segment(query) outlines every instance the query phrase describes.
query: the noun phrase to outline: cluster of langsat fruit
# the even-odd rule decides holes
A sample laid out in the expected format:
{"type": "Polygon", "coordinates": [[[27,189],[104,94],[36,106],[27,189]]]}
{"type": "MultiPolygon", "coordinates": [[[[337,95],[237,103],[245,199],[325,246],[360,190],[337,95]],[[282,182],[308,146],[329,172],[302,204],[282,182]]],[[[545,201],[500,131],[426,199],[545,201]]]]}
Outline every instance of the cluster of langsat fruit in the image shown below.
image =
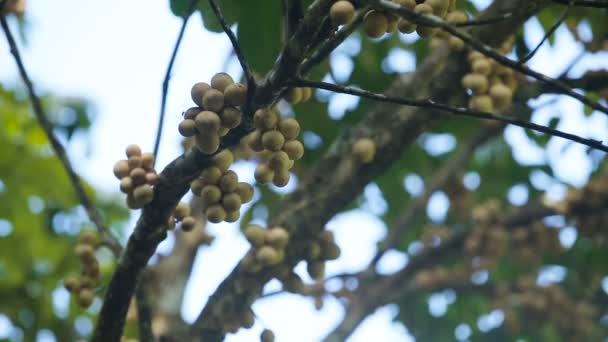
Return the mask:
{"type": "Polygon", "coordinates": [[[186,203],[180,201],[169,218],[168,223],[168,229],[174,229],[179,223],[179,227],[184,231],[188,232],[193,230],[196,224],[194,217],[190,216],[190,206],[186,203]]]}
{"type": "Polygon", "coordinates": [[[330,231],[324,230],[317,235],[316,239],[311,242],[307,247],[306,255],[307,267],[307,272],[313,280],[323,280],[325,273],[325,262],[328,261],[335,260],[340,257],[341,251],[335,240],[333,233],[330,231]]]}
{"type": "Polygon", "coordinates": [[[245,231],[245,236],[253,248],[242,260],[242,264],[243,270],[249,273],[259,273],[264,267],[275,266],[279,264],[284,260],[285,254],[285,249],[289,242],[289,233],[283,227],[272,227],[269,229],[265,229],[257,225],[249,225],[245,231]]]}
{"type": "Polygon", "coordinates": [[[588,301],[572,299],[563,288],[556,284],[546,287],[538,287],[534,278],[528,277],[521,277],[514,286],[503,286],[498,288],[493,305],[503,311],[505,328],[512,334],[519,334],[522,330],[535,331],[545,323],[551,322],[560,332],[568,340],[576,341],[587,340],[594,332],[596,325],[597,308],[588,301]]]}
{"type": "Polygon", "coordinates": [[[73,252],[79,257],[82,266],[81,277],[71,276],[64,278],[64,285],[69,292],[76,296],[78,305],[83,308],[89,307],[92,303],[95,296],[94,289],[99,285],[100,279],[100,266],[95,254],[96,249],[100,246],[100,237],[95,231],[82,231],[78,238],[78,242],[73,252]]]}
{"type": "Polygon", "coordinates": [[[184,119],[179,125],[179,133],[185,137],[195,137],[195,145],[202,153],[211,154],[216,152],[220,145],[220,138],[226,135],[232,129],[240,125],[242,115],[240,107],[246,104],[247,96],[247,89],[245,85],[234,82],[230,75],[223,73],[217,73],[212,78],[210,84],[203,82],[196,83],[191,90],[191,98],[197,106],[189,109],[184,113],[184,119]]]}
{"type": "Polygon", "coordinates": [[[234,160],[234,156],[230,150],[226,149],[211,157],[211,166],[204,169],[200,174],[198,178],[191,183],[191,190],[194,195],[201,197],[203,208],[205,215],[210,222],[217,223],[224,221],[229,222],[236,222],[240,217],[240,208],[243,203],[247,203],[253,198],[254,192],[253,188],[250,184],[238,181],[238,175],[233,171],[228,169],[234,160]]]}
{"type": "Polygon", "coordinates": [[[263,161],[255,170],[255,180],[263,185],[271,182],[278,187],[284,187],[289,181],[290,177],[289,170],[294,166],[294,161],[302,158],[304,151],[304,147],[302,143],[296,139],[300,132],[300,126],[297,120],[290,118],[283,118],[276,109],[268,108],[256,110],[254,117],[254,122],[256,129],[248,137],[248,142],[250,147],[253,151],[262,153],[261,158],[263,161]]]}
{"type": "MultiPolygon", "coordinates": [[[[408,34],[416,31],[420,37],[425,38],[432,37],[438,32],[437,28],[421,26],[393,14],[377,10],[371,10],[364,14],[363,23],[363,31],[371,38],[378,38],[387,33],[398,31],[408,34]]],[[[455,8],[456,0],[394,0],[392,1],[419,14],[436,16],[443,19],[447,17],[455,8]]],[[[338,0],[330,7],[330,17],[335,25],[344,25],[352,22],[355,16],[355,6],[352,1],[342,0],[338,0]]]]}
{"type": "Polygon", "coordinates": [[[556,256],[564,251],[559,239],[559,231],[546,226],[542,221],[537,221],[525,226],[515,228],[510,235],[511,239],[511,244],[510,249],[515,261],[520,267],[529,268],[536,267],[540,265],[545,254],[556,256]]]}
{"type": "MultiPolygon", "coordinates": [[[[441,45],[445,42],[447,42],[451,48],[457,51],[461,51],[465,49],[465,44],[463,40],[458,37],[452,35],[445,31],[441,30],[430,40],[430,48],[436,48],[441,45]]],[[[450,24],[462,24],[467,22],[468,18],[467,14],[460,10],[456,10],[448,13],[446,17],[445,16],[445,21],[450,24]]]]}
{"type": "Polygon", "coordinates": [[[308,87],[292,87],[294,88],[289,88],[283,97],[286,101],[295,104],[308,101],[312,96],[313,92],[312,88],[308,87]]]}
{"type": "MultiPolygon", "coordinates": [[[[468,105],[470,109],[487,112],[505,113],[511,106],[514,93],[517,87],[517,81],[515,73],[511,68],[504,66],[476,51],[469,52],[468,59],[471,68],[471,72],[465,75],[462,80],[463,87],[470,90],[472,94],[468,105]]],[[[511,50],[513,44],[512,40],[508,40],[497,50],[504,54],[511,50]]]]}
{"type": "Polygon", "coordinates": [[[141,208],[153,200],[153,186],[157,184],[159,180],[159,176],[155,171],[153,167],[154,159],[154,155],[150,153],[142,153],[138,145],[132,144],[127,147],[126,152],[127,160],[121,160],[116,163],[114,167],[114,174],[120,181],[120,190],[127,195],[127,206],[132,209],[137,209],[141,208]]]}

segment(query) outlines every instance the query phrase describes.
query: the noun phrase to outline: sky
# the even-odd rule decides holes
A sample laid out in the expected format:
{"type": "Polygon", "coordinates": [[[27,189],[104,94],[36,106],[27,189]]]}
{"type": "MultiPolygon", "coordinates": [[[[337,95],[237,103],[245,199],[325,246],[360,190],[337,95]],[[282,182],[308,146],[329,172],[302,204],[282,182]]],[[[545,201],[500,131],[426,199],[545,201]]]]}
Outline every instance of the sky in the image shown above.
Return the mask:
{"type": "MultiPolygon", "coordinates": [[[[170,13],[167,1],[123,1],[29,0],[27,10],[26,43],[20,42],[24,61],[39,93],[48,91],[60,96],[81,96],[94,102],[97,114],[89,136],[77,138],[67,148],[79,174],[104,192],[115,194],[119,186],[111,171],[116,160],[123,158],[124,147],[137,142],[145,152],[152,150],[160,101],[161,83],[181,20],[170,13]]],[[[191,106],[190,87],[198,81],[208,81],[215,72],[226,71],[237,79],[241,72],[236,61],[225,62],[230,52],[229,40],[223,35],[205,32],[198,14],[190,22],[172,74],[162,143],[157,165],[165,165],[178,155],[180,138],[176,130],[182,110],[191,106]]],[[[265,326],[275,331],[278,341],[315,341],[324,336],[339,322],[343,314],[341,304],[329,298],[321,311],[315,311],[312,301],[293,295],[281,295],[256,302],[253,308],[258,318],[254,327],[229,336],[226,341],[253,341],[265,326]]],[[[387,227],[376,217],[386,208],[377,187],[372,184],[365,189],[363,209],[337,215],[327,225],[334,232],[343,252],[339,260],[328,263],[328,274],[356,271],[365,266],[375,252],[375,245],[384,235],[387,227]]],[[[210,224],[210,230],[218,237],[212,248],[203,248],[197,257],[193,276],[188,285],[182,316],[187,321],[194,320],[217,285],[230,271],[249,247],[235,224],[210,224]]],[[[582,186],[593,167],[582,146],[569,145],[562,139],[552,139],[546,152],[534,147],[521,128],[509,127],[504,135],[514,149],[517,160],[524,164],[548,161],[564,184],[582,186]]],[[[559,129],[602,140],[608,140],[608,119],[596,113],[585,119],[580,104],[570,99],[560,99],[557,103],[538,111],[532,120],[544,124],[556,113],[566,113],[559,129]]],[[[402,324],[392,322],[398,310],[393,306],[385,306],[367,319],[347,341],[410,341],[411,337],[402,324]]],[[[581,49],[558,29],[559,38],[554,46],[541,48],[529,64],[534,69],[556,77],[578,54],[581,49]]],[[[11,86],[19,84],[15,68],[4,39],[0,41],[0,83],[11,86]]],[[[382,67],[399,71],[410,71],[414,66],[412,55],[399,49],[391,52],[382,67]]],[[[608,57],[605,52],[582,60],[571,72],[575,76],[590,68],[608,68],[608,57]]],[[[381,261],[381,272],[390,273],[407,263],[407,253],[392,251],[381,261]]],[[[337,117],[354,104],[352,97],[336,96],[330,100],[330,116],[337,117]]],[[[439,194],[432,199],[427,211],[432,219],[441,220],[447,210],[446,199],[439,194]]],[[[548,181],[539,175],[538,184],[555,198],[563,196],[566,186],[560,182],[548,181]]],[[[348,55],[343,51],[331,56],[337,74],[348,74],[348,55]]],[[[441,312],[449,303],[449,293],[435,296],[429,308],[431,313],[441,312]]],[[[538,23],[533,20],[526,24],[531,44],[543,38],[538,23]]],[[[252,164],[240,163],[234,166],[243,180],[252,181],[252,164]]],[[[424,184],[414,178],[404,181],[406,189],[412,193],[421,192],[424,184]]],[[[427,147],[431,151],[445,145],[446,137],[431,136],[427,147]]],[[[527,196],[527,188],[520,187],[508,195],[516,203],[527,196]]],[[[466,338],[467,327],[461,326],[454,335],[466,338]]],[[[0,316],[0,338],[8,325],[0,316]]],[[[278,289],[278,283],[273,280],[266,290],[278,289]]],[[[171,244],[170,238],[159,250],[168,250],[171,244]]],[[[486,325],[496,321],[496,316],[488,315],[486,325]]],[[[38,341],[54,341],[46,333],[38,341]]],[[[552,98],[542,98],[534,102],[543,103],[552,98]]],[[[302,263],[297,270],[305,274],[302,263]]],[[[293,180],[288,189],[296,186],[293,180]]]]}

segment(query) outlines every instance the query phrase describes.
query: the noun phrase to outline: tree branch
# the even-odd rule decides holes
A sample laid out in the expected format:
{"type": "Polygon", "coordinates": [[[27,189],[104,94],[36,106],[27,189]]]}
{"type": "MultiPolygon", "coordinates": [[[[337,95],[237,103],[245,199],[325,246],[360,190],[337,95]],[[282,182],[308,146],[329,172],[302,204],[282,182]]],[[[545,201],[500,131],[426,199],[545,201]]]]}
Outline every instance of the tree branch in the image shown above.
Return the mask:
{"type": "Polygon", "coordinates": [[[284,39],[285,41],[289,40],[291,36],[295,33],[300,23],[304,16],[302,0],[283,0],[285,28],[284,33],[284,39]]]}
{"type": "Polygon", "coordinates": [[[391,1],[385,0],[367,0],[367,2],[382,10],[388,11],[401,16],[406,19],[421,25],[440,28],[453,35],[461,39],[471,47],[485,55],[495,60],[499,63],[554,87],[566,95],[573,97],[592,108],[602,112],[608,115],[608,108],[592,100],[585,96],[574,91],[569,87],[554,79],[509,59],[497,52],[489,46],[468,34],[458,29],[439,18],[435,16],[420,15],[409,9],[391,1]]]}
{"type": "Polygon", "coordinates": [[[234,51],[244,72],[244,78],[246,79],[248,92],[248,103],[250,102],[250,98],[251,94],[255,93],[256,87],[256,83],[254,78],[253,73],[246,59],[236,36],[228,26],[220,9],[215,0],[209,0],[209,3],[217,18],[225,33],[230,40],[234,51]]]}
{"type": "Polygon", "coordinates": [[[529,61],[537,52],[542,46],[553,34],[566,18],[572,4],[572,0],[562,13],[556,22],[552,26],[549,30],[547,30],[543,37],[536,47],[531,51],[523,58],[517,63],[522,65],[529,61]]]}
{"type": "Polygon", "coordinates": [[[417,100],[413,100],[400,97],[395,97],[371,92],[363,89],[333,84],[324,82],[298,79],[293,81],[293,86],[307,87],[328,90],[333,92],[353,95],[378,101],[425,108],[439,109],[455,115],[471,117],[480,119],[493,120],[502,122],[525,128],[577,142],[592,148],[608,153],[608,146],[604,145],[599,141],[583,138],[579,136],[554,129],[517,118],[511,117],[473,110],[462,107],[455,107],[445,104],[437,102],[431,99],[417,100]]]}
{"type": "Polygon", "coordinates": [[[577,0],[573,1],[569,0],[552,0],[553,2],[568,5],[572,3],[573,6],[587,7],[600,8],[608,8],[608,1],[606,0],[577,0]]]}
{"type": "Polygon", "coordinates": [[[183,18],[182,24],[176,40],[175,45],[170,58],[165,75],[162,85],[161,102],[158,125],[157,130],[153,153],[155,157],[153,166],[155,165],[157,158],[161,139],[164,120],[166,109],[166,103],[171,75],[175,60],[183,38],[187,24],[195,9],[198,2],[198,0],[191,0],[187,12],[183,18]]]}
{"type": "MultiPolygon", "coordinates": [[[[53,125],[49,120],[47,115],[38,96],[36,95],[33,84],[27,72],[16,43],[8,25],[4,14],[0,12],[0,24],[10,47],[10,51],[13,56],[18,68],[19,73],[26,86],[30,100],[34,109],[34,113],[49,141],[53,150],[57,156],[66,172],[80,203],[84,207],[90,221],[94,224],[102,237],[103,243],[116,255],[120,255],[122,248],[118,241],[104,224],[100,214],[88,194],[80,178],[74,169],[63,146],[53,131],[53,125]]],[[[4,8],[5,0],[0,3],[0,8],[4,8]]]]}

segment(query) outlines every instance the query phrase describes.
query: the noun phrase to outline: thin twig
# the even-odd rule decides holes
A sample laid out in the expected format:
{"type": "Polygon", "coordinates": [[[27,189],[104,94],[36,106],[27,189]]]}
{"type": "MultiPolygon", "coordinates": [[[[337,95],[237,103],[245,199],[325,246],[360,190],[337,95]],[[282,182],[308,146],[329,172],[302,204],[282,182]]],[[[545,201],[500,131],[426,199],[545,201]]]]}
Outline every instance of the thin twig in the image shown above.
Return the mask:
{"type": "MultiPolygon", "coordinates": [[[[173,67],[184,35],[187,24],[195,9],[198,2],[198,0],[190,0],[190,2],[187,13],[184,15],[181,27],[175,43],[175,45],[170,58],[162,85],[161,102],[159,118],[156,136],[153,153],[156,158],[158,155],[166,109],[166,103],[168,94],[169,84],[173,67]]],[[[155,165],[157,158],[153,160],[155,165]]]]}
{"type": "Polygon", "coordinates": [[[553,2],[570,5],[568,4],[572,3],[573,6],[584,7],[604,8],[608,8],[608,1],[604,0],[580,0],[576,1],[566,0],[553,0],[553,2]]]}
{"type": "MultiPolygon", "coordinates": [[[[76,195],[80,203],[85,209],[90,220],[96,227],[98,231],[102,236],[103,242],[116,255],[121,255],[122,247],[103,222],[100,214],[87,193],[84,186],[69,160],[66,152],[62,144],[53,132],[53,125],[49,120],[46,114],[39,97],[35,93],[33,84],[26,70],[15,41],[7,22],[4,14],[0,13],[0,23],[7,39],[11,52],[18,67],[20,75],[26,86],[30,100],[32,103],[35,115],[50,142],[52,148],[62,164],[76,193],[76,195]]],[[[0,2],[0,8],[4,7],[5,1],[0,2]]]]}
{"type": "Polygon", "coordinates": [[[595,101],[583,95],[576,92],[569,87],[557,80],[538,72],[534,71],[527,67],[509,59],[496,51],[491,47],[476,39],[441,19],[435,16],[421,15],[409,9],[391,1],[385,0],[367,0],[367,2],[383,10],[391,12],[418,24],[433,27],[438,27],[459,38],[476,50],[504,65],[536,79],[540,81],[551,85],[565,94],[577,99],[592,108],[602,112],[608,114],[608,108],[595,101]]]}
{"type": "Polygon", "coordinates": [[[529,61],[538,51],[563,22],[566,18],[571,7],[572,1],[571,1],[570,5],[564,9],[561,15],[551,28],[546,32],[542,39],[532,51],[531,51],[523,58],[518,62],[521,65],[529,61]]]}
{"type": "Polygon", "coordinates": [[[529,129],[576,142],[608,153],[608,146],[603,145],[601,141],[583,138],[579,136],[554,129],[516,118],[468,109],[463,107],[455,107],[429,99],[415,100],[375,93],[363,89],[333,84],[324,82],[297,79],[293,81],[293,86],[306,87],[310,87],[327,90],[334,92],[348,94],[379,101],[417,107],[439,109],[455,115],[498,121],[529,129]]]}
{"type": "Polygon", "coordinates": [[[230,40],[233,47],[235,53],[244,72],[244,76],[247,82],[248,96],[248,103],[251,97],[251,94],[255,93],[256,83],[254,78],[253,73],[245,57],[236,36],[227,24],[219,6],[217,4],[215,0],[209,0],[210,5],[216,16],[225,33],[230,40]]]}
{"type": "Polygon", "coordinates": [[[452,25],[456,27],[463,27],[480,26],[493,24],[501,22],[506,20],[513,19],[514,19],[514,15],[511,11],[500,16],[485,19],[471,20],[461,23],[453,23],[452,25]]]}

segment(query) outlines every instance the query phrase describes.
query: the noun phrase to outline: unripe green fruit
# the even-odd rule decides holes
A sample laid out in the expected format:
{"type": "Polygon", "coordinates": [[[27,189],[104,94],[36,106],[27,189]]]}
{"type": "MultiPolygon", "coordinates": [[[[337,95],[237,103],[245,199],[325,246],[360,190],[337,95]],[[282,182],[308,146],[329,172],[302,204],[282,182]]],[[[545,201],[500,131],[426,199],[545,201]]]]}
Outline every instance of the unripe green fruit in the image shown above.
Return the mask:
{"type": "Polygon", "coordinates": [[[209,221],[213,223],[218,223],[224,221],[226,218],[226,212],[224,208],[220,205],[219,204],[215,204],[210,206],[205,210],[205,214],[208,220],[209,221]]]}
{"type": "Polygon", "coordinates": [[[266,231],[265,241],[269,245],[279,250],[283,250],[288,245],[289,239],[289,234],[284,228],[278,227],[274,227],[266,231]]]}
{"type": "Polygon", "coordinates": [[[222,172],[226,172],[230,166],[231,166],[234,161],[234,156],[232,152],[228,149],[225,149],[213,156],[211,161],[213,166],[219,168],[222,172]]]}
{"type": "Polygon", "coordinates": [[[142,166],[142,160],[140,156],[131,156],[127,161],[130,169],[138,168],[142,166]]]}
{"type": "Polygon", "coordinates": [[[474,74],[479,74],[487,76],[491,73],[492,69],[492,65],[488,59],[482,58],[484,59],[480,58],[473,61],[472,65],[472,69],[474,74]]]}
{"type": "Polygon", "coordinates": [[[279,264],[282,260],[280,253],[274,248],[270,246],[263,246],[257,250],[256,255],[256,260],[262,264],[266,266],[279,264]]]}
{"type": "Polygon", "coordinates": [[[276,151],[278,152],[273,152],[268,161],[268,165],[275,173],[281,172],[288,169],[290,159],[286,152],[282,151],[276,151]]]}
{"type": "Polygon", "coordinates": [[[135,156],[140,157],[142,152],[139,146],[135,144],[130,144],[132,145],[128,145],[126,149],[126,155],[129,159],[130,158],[135,156]]]}
{"type": "Polygon", "coordinates": [[[206,184],[217,184],[219,181],[222,175],[222,171],[217,167],[213,166],[211,167],[205,168],[201,173],[199,177],[200,180],[206,184]]]}
{"type": "Polygon", "coordinates": [[[296,87],[292,88],[291,88],[285,93],[284,98],[287,101],[293,104],[295,104],[300,103],[303,97],[302,91],[301,88],[296,87]]]}
{"type": "Polygon", "coordinates": [[[220,113],[221,123],[222,127],[229,128],[227,129],[232,129],[240,125],[242,116],[241,111],[236,108],[232,107],[225,107],[220,113]]]}
{"type": "Polygon", "coordinates": [[[413,32],[416,31],[417,27],[418,27],[417,24],[404,19],[401,19],[398,24],[398,30],[403,33],[408,34],[413,32]]]}
{"type": "Polygon", "coordinates": [[[279,130],[283,135],[286,140],[292,140],[296,138],[299,134],[300,132],[300,126],[297,120],[296,120],[292,118],[288,118],[288,119],[281,120],[278,125],[279,130]]]}
{"type": "Polygon", "coordinates": [[[254,195],[254,191],[253,187],[249,184],[244,182],[239,182],[235,191],[240,197],[242,202],[243,203],[247,203],[251,201],[254,195]]]}
{"type": "Polygon", "coordinates": [[[472,90],[474,94],[481,94],[485,93],[488,89],[489,83],[487,77],[481,74],[471,73],[464,76],[462,80],[463,87],[467,88],[472,90]]]}
{"type": "Polygon", "coordinates": [[[160,176],[154,172],[148,172],[146,175],[146,183],[153,186],[157,184],[160,180],[160,176]]]}
{"type": "Polygon", "coordinates": [[[250,148],[255,152],[260,152],[264,150],[264,148],[262,144],[261,136],[261,132],[259,130],[255,130],[247,136],[247,143],[250,148]]]}
{"type": "Polygon", "coordinates": [[[204,134],[208,134],[217,133],[221,125],[221,121],[219,116],[214,112],[206,110],[198,114],[195,120],[195,124],[198,131],[204,134]]]}
{"type": "Polygon", "coordinates": [[[182,230],[187,232],[191,231],[195,228],[196,224],[196,220],[191,216],[186,216],[188,217],[184,217],[181,224],[181,228],[182,230]]]}
{"type": "Polygon", "coordinates": [[[279,151],[283,147],[285,140],[285,136],[280,132],[275,130],[273,131],[269,131],[265,132],[262,136],[262,144],[265,149],[272,151],[279,151]]]}
{"type": "Polygon", "coordinates": [[[137,168],[132,169],[129,176],[132,180],[133,187],[134,186],[138,186],[145,183],[146,179],[146,176],[147,172],[142,168],[137,167],[137,168]]]}
{"type": "Polygon", "coordinates": [[[278,187],[282,187],[286,186],[289,182],[290,178],[290,174],[288,170],[286,170],[288,169],[277,172],[275,170],[274,176],[272,181],[274,185],[278,187]]]}
{"type": "Polygon", "coordinates": [[[240,83],[235,83],[228,85],[224,91],[224,100],[226,105],[233,106],[241,106],[245,105],[247,97],[247,90],[246,86],[240,83]]]}
{"type": "Polygon", "coordinates": [[[225,194],[222,198],[222,204],[224,208],[228,213],[232,212],[237,211],[239,210],[242,204],[242,202],[240,196],[236,193],[228,193],[230,194],[225,194]]]}
{"type": "Polygon", "coordinates": [[[95,259],[95,251],[93,247],[91,245],[87,244],[77,244],[74,250],[75,255],[79,257],[83,263],[86,262],[90,262],[90,261],[95,259]]]}
{"type": "Polygon", "coordinates": [[[357,161],[364,163],[368,163],[372,161],[375,157],[376,147],[374,141],[368,138],[361,138],[356,141],[353,146],[353,154],[357,161]]]}
{"type": "Polygon", "coordinates": [[[339,0],[332,5],[330,9],[330,17],[335,25],[344,25],[349,23],[353,20],[355,13],[355,9],[353,5],[348,1],[343,0],[339,0]]]}
{"type": "Polygon", "coordinates": [[[487,95],[477,95],[470,98],[469,103],[469,108],[475,110],[485,112],[493,112],[494,108],[494,106],[493,101],[491,97],[487,95]]]}
{"type": "Polygon", "coordinates": [[[324,278],[325,272],[325,263],[322,261],[308,261],[307,264],[307,271],[311,278],[318,280],[320,280],[324,278]]]}
{"type": "MultiPolygon", "coordinates": [[[[204,181],[200,179],[196,179],[190,184],[190,188],[193,194],[197,196],[201,196],[201,193],[204,186],[206,185],[204,181]]],[[[219,178],[218,176],[218,180],[219,182],[219,178]]]]}
{"type": "Polygon", "coordinates": [[[219,135],[211,133],[212,134],[199,134],[195,135],[195,143],[197,148],[203,153],[210,154],[214,153],[218,150],[220,143],[219,135]]]}
{"type": "Polygon", "coordinates": [[[222,91],[214,89],[209,89],[205,94],[203,98],[203,106],[206,110],[216,112],[220,112],[224,106],[224,96],[222,91]]]}
{"type": "Polygon", "coordinates": [[[129,165],[127,160],[119,160],[114,166],[113,170],[114,174],[117,179],[121,179],[129,175],[130,169],[129,165]]]}
{"type": "Polygon", "coordinates": [[[180,201],[174,210],[173,214],[178,220],[182,220],[186,217],[190,215],[191,210],[190,206],[186,203],[180,201]]]}
{"type": "Polygon", "coordinates": [[[449,13],[448,12],[446,19],[447,22],[452,24],[456,24],[465,23],[468,21],[468,17],[464,12],[460,11],[453,11],[449,13]]]}
{"type": "Polygon", "coordinates": [[[388,27],[388,21],[384,13],[374,10],[370,10],[364,17],[363,24],[363,28],[365,32],[369,37],[374,38],[378,38],[382,36],[387,31],[388,27]]]}
{"type": "Polygon", "coordinates": [[[266,184],[272,181],[274,177],[274,172],[269,167],[267,164],[260,164],[256,169],[254,175],[255,178],[257,182],[262,184],[266,184]]]}
{"type": "Polygon", "coordinates": [[[94,299],[94,294],[92,290],[90,289],[81,289],[78,294],[77,302],[80,307],[85,308],[89,307],[92,303],[94,299]]]}
{"type": "Polygon", "coordinates": [[[133,191],[134,187],[133,180],[129,177],[125,177],[121,179],[120,184],[120,191],[126,194],[132,191],[133,191]]]}
{"type": "Polygon", "coordinates": [[[238,183],[238,177],[236,173],[234,171],[228,170],[220,179],[219,183],[219,187],[223,190],[222,191],[226,193],[233,192],[236,190],[238,183]]]}
{"type": "Polygon", "coordinates": [[[233,210],[235,211],[231,211],[227,212],[225,221],[229,223],[232,223],[238,221],[240,217],[240,210],[233,210]]]}
{"type": "Polygon", "coordinates": [[[221,72],[214,75],[211,80],[211,87],[219,91],[224,92],[226,88],[230,85],[234,83],[234,81],[230,75],[226,73],[222,72],[221,72]]]}
{"type": "Polygon", "coordinates": [[[195,84],[194,85],[191,89],[191,97],[193,101],[197,106],[202,107],[203,105],[203,98],[205,94],[211,87],[210,85],[204,82],[200,82],[195,84]]]}
{"type": "Polygon", "coordinates": [[[64,280],[64,286],[69,292],[74,293],[79,291],[80,289],[80,282],[78,278],[73,276],[69,276],[71,277],[66,277],[64,280]]]}
{"type": "Polygon", "coordinates": [[[258,109],[254,115],[254,123],[257,129],[264,131],[269,130],[275,128],[278,122],[278,114],[275,110],[269,109],[258,109]]]}
{"type": "Polygon", "coordinates": [[[255,225],[250,225],[245,229],[245,233],[244,233],[246,238],[250,243],[253,247],[259,247],[263,245],[265,241],[266,231],[266,230],[259,226],[255,225]]]}
{"type": "Polygon", "coordinates": [[[194,120],[194,119],[203,109],[200,107],[191,107],[184,112],[184,119],[189,119],[194,120]]]}
{"type": "Polygon", "coordinates": [[[190,137],[196,134],[197,134],[196,125],[194,120],[190,119],[186,119],[179,123],[178,130],[181,135],[185,137],[190,137]]]}
{"type": "Polygon", "coordinates": [[[512,102],[512,98],[513,94],[510,88],[503,84],[499,83],[490,86],[489,94],[493,101],[495,108],[502,111],[503,110],[508,109],[512,102]]]}
{"type": "MultiPolygon", "coordinates": [[[[275,341],[275,337],[274,333],[270,330],[269,329],[265,329],[261,334],[260,337],[260,341],[263,342],[273,342],[275,341]]],[[[345,1],[340,1],[343,2],[347,2],[345,1]]]]}
{"type": "Polygon", "coordinates": [[[283,151],[285,151],[290,159],[293,160],[297,160],[301,159],[304,153],[304,147],[302,143],[300,141],[296,140],[286,141],[283,147],[283,151]]]}
{"type": "Polygon", "coordinates": [[[202,188],[200,195],[201,193],[201,198],[205,205],[211,205],[217,203],[221,200],[222,196],[222,192],[218,186],[214,185],[207,185],[202,188]]]}
{"type": "Polygon", "coordinates": [[[153,194],[154,196],[153,190],[151,186],[147,184],[142,184],[134,189],[133,194],[135,201],[139,203],[144,205],[150,203],[153,199],[153,194]]]}

